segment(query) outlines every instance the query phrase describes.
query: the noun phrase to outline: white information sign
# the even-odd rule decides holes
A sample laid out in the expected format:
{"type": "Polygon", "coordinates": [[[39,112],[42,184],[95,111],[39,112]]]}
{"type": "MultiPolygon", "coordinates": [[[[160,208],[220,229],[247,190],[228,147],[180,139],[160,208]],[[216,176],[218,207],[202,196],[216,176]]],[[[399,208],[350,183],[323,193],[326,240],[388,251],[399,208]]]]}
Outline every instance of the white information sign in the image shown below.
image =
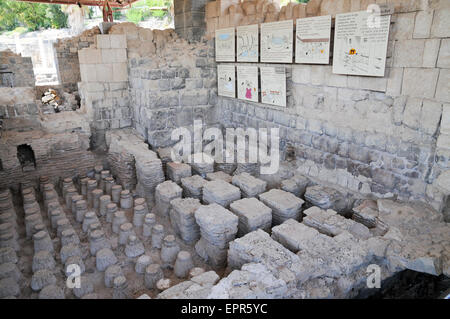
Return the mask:
{"type": "Polygon", "coordinates": [[[292,63],[293,57],[293,20],[288,20],[279,22],[265,23],[261,24],[261,62],[286,63],[292,63]]]}
{"type": "Polygon", "coordinates": [[[218,95],[221,96],[236,98],[235,75],[235,65],[224,65],[222,64],[217,66],[218,80],[218,95]]]}
{"type": "Polygon", "coordinates": [[[237,62],[259,62],[259,29],[258,24],[255,25],[243,26],[237,27],[237,62]]]}
{"type": "Polygon", "coordinates": [[[260,67],[261,79],[261,99],[262,103],[286,107],[286,78],[285,67],[260,67]]]}
{"type": "Polygon", "coordinates": [[[384,76],[389,32],[390,22],[390,15],[384,15],[382,16],[364,11],[336,15],[333,60],[333,73],[342,74],[372,76],[384,76]]]}
{"type": "Polygon", "coordinates": [[[295,59],[296,63],[317,64],[329,64],[331,28],[331,15],[326,16],[322,16],[298,19],[296,21],[296,52],[295,59]]]}
{"type": "Polygon", "coordinates": [[[222,29],[216,30],[215,44],[216,60],[218,62],[235,62],[235,28],[228,28],[226,29],[222,29]]]}
{"type": "Polygon", "coordinates": [[[237,66],[237,78],[238,98],[249,101],[258,102],[258,91],[259,87],[258,82],[258,66],[237,66]]]}

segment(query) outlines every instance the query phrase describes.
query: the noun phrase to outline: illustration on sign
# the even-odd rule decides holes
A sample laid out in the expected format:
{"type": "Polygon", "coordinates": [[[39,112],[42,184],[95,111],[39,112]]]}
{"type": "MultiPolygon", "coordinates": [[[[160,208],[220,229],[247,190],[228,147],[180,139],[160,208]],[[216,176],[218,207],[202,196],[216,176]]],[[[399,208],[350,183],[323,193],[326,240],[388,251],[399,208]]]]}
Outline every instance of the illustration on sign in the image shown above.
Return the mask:
{"type": "Polygon", "coordinates": [[[230,28],[226,29],[216,30],[216,36],[215,40],[216,48],[216,61],[227,62],[235,62],[235,32],[234,28],[230,28]]]}
{"type": "Polygon", "coordinates": [[[285,21],[261,24],[261,62],[288,63],[292,63],[293,47],[293,19],[285,21]]]}
{"type": "Polygon", "coordinates": [[[331,15],[323,16],[299,19],[297,19],[296,26],[296,63],[327,64],[329,63],[331,28],[331,15]]]}
{"type": "Polygon", "coordinates": [[[258,66],[238,66],[237,69],[238,94],[238,98],[241,99],[256,102],[258,102],[258,66]]]}
{"type": "Polygon", "coordinates": [[[259,42],[259,36],[258,25],[251,25],[245,26],[237,27],[237,62],[258,62],[259,42]]]}
{"type": "Polygon", "coordinates": [[[218,65],[217,69],[218,77],[218,95],[223,96],[229,97],[233,97],[234,98],[236,96],[235,91],[235,66],[233,65],[218,65]]]}
{"type": "Polygon", "coordinates": [[[284,67],[260,67],[261,77],[261,99],[262,103],[281,106],[286,106],[286,75],[284,67]]]}
{"type": "Polygon", "coordinates": [[[373,25],[369,24],[371,12],[362,11],[353,13],[341,14],[336,15],[333,66],[333,73],[354,75],[377,76],[384,76],[390,23],[390,16],[379,16],[380,21],[379,25],[373,25]]]}

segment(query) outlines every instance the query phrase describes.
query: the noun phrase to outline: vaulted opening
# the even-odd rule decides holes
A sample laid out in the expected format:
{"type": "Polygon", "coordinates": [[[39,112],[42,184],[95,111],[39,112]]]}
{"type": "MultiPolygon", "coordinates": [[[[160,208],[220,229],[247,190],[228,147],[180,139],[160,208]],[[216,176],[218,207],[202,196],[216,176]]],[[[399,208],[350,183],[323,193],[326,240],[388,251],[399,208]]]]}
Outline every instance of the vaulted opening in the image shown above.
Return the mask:
{"type": "Polygon", "coordinates": [[[27,144],[23,144],[18,146],[17,147],[17,156],[21,165],[23,171],[28,171],[33,170],[36,168],[36,164],[35,155],[33,150],[31,146],[27,144]]]}

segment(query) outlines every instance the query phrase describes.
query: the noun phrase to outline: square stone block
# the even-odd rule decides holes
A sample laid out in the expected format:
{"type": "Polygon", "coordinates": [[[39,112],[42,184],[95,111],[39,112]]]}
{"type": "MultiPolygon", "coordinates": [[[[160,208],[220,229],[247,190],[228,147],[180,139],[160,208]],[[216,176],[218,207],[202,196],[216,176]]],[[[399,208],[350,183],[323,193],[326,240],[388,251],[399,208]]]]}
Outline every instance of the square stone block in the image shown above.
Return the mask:
{"type": "Polygon", "coordinates": [[[259,199],[266,205],[272,209],[272,218],[273,224],[278,225],[291,218],[297,220],[300,218],[301,212],[301,208],[304,203],[303,200],[288,192],[281,190],[277,189],[273,189],[265,193],[259,195],[259,199]]]}
{"type": "Polygon", "coordinates": [[[110,47],[114,49],[125,49],[127,48],[127,44],[126,35],[122,34],[111,34],[110,37],[110,47]]]}
{"type": "Polygon", "coordinates": [[[245,198],[234,202],[230,204],[230,210],[238,216],[239,220],[238,232],[238,236],[240,237],[248,233],[257,229],[262,229],[269,232],[272,222],[272,209],[263,204],[263,203],[255,198],[245,198]]]}
{"type": "Polygon", "coordinates": [[[190,197],[200,199],[202,199],[203,187],[206,185],[207,181],[200,176],[198,175],[193,175],[195,176],[186,177],[181,179],[181,182],[185,197],[190,197]]]}
{"type": "Polygon", "coordinates": [[[124,82],[128,81],[128,76],[127,63],[114,63],[112,64],[113,70],[113,81],[116,82],[124,82]]]}
{"type": "Polygon", "coordinates": [[[167,181],[158,185],[155,190],[155,194],[156,208],[157,212],[162,216],[168,216],[169,213],[170,203],[173,199],[180,198],[182,197],[182,188],[175,183],[171,181],[167,181]]]}
{"type": "Polygon", "coordinates": [[[206,178],[209,181],[222,180],[228,183],[231,183],[232,181],[232,176],[222,171],[218,171],[218,172],[211,173],[207,173],[206,178]]]}
{"type": "Polygon", "coordinates": [[[97,79],[98,82],[112,82],[113,80],[113,69],[112,64],[96,64],[95,67],[97,79]]]}
{"type": "Polygon", "coordinates": [[[111,48],[111,46],[110,35],[100,34],[98,35],[97,36],[97,48],[102,49],[107,49],[111,48]]]}
{"type": "Polygon", "coordinates": [[[233,241],[238,230],[238,217],[227,209],[217,204],[214,203],[209,205],[199,207],[195,212],[195,218],[198,225],[200,226],[201,236],[204,239],[210,244],[220,248],[227,248],[228,242],[233,241]]]}
{"type": "Polygon", "coordinates": [[[211,181],[206,184],[203,189],[203,201],[209,204],[216,203],[224,207],[228,207],[232,202],[237,200],[241,198],[241,194],[240,189],[226,182],[221,180],[216,181],[211,181]]]}
{"type": "Polygon", "coordinates": [[[171,224],[174,229],[175,233],[179,235],[185,243],[190,243],[196,241],[200,238],[200,229],[198,225],[195,220],[195,212],[201,205],[199,199],[189,198],[176,198],[170,202],[171,206],[170,213],[170,218],[171,224]]]}
{"type": "Polygon", "coordinates": [[[192,176],[192,170],[190,165],[184,163],[180,163],[171,162],[167,163],[167,174],[169,179],[176,183],[181,183],[181,178],[192,176]]]}
{"type": "Polygon", "coordinates": [[[282,224],[272,228],[272,238],[278,242],[291,251],[295,253],[302,249],[308,248],[307,242],[309,242],[319,235],[319,231],[313,228],[307,226],[293,219],[289,219],[282,224]]]}
{"type": "Polygon", "coordinates": [[[267,183],[264,181],[254,177],[247,173],[243,173],[238,175],[233,176],[232,180],[232,184],[240,188],[243,197],[253,197],[257,195],[266,191],[267,183]]]}

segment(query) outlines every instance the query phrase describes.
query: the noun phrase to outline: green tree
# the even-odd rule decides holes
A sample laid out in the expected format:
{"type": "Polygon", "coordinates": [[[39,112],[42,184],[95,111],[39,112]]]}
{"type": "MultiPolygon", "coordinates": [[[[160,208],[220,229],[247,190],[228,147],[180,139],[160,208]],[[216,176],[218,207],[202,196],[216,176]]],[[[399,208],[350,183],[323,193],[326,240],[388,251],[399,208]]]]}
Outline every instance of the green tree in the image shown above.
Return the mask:
{"type": "Polygon", "coordinates": [[[122,16],[123,16],[121,11],[119,10],[115,11],[113,11],[113,16],[114,20],[118,20],[122,18],[122,16]]]}
{"type": "Polygon", "coordinates": [[[165,7],[169,8],[173,3],[173,1],[167,0],[141,0],[132,4],[130,9],[126,10],[126,16],[127,20],[136,24],[143,21],[151,16],[159,18],[163,18],[170,13],[166,10],[150,10],[151,8],[160,7],[165,7]]]}
{"type": "Polygon", "coordinates": [[[19,19],[18,18],[16,14],[16,8],[18,7],[18,3],[16,2],[10,1],[0,0],[0,31],[13,30],[20,25],[19,19]]]}
{"type": "Polygon", "coordinates": [[[60,6],[58,5],[53,5],[55,4],[51,5],[47,8],[47,17],[50,19],[51,23],[51,27],[57,29],[64,28],[68,27],[68,16],[62,11],[60,6]]]}
{"type": "Polygon", "coordinates": [[[28,30],[33,31],[43,28],[62,28],[67,26],[67,16],[61,10],[61,6],[53,4],[52,5],[37,3],[33,3],[5,0],[0,0],[0,31],[10,31],[20,26],[26,27],[28,30]]]}

